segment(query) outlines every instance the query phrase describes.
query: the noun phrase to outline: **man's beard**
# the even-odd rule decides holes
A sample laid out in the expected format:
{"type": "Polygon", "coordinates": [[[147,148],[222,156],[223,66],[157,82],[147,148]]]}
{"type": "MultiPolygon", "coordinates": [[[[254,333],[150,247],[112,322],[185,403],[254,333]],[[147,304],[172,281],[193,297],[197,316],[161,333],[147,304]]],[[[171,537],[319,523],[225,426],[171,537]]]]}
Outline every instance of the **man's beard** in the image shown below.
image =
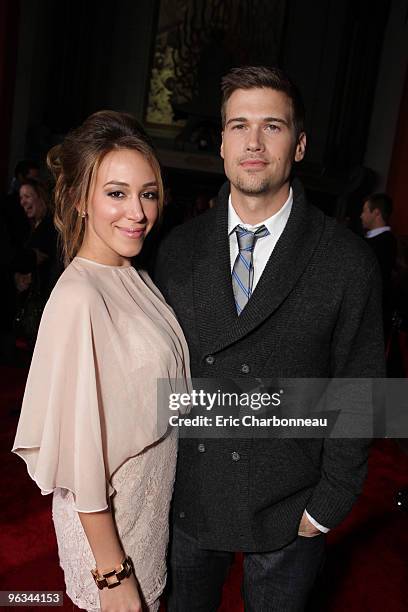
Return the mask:
{"type": "Polygon", "coordinates": [[[246,195],[253,195],[251,196],[262,195],[268,193],[271,189],[273,183],[270,178],[265,177],[261,178],[259,177],[254,176],[242,178],[238,176],[235,181],[231,181],[234,185],[237,190],[246,195]]]}

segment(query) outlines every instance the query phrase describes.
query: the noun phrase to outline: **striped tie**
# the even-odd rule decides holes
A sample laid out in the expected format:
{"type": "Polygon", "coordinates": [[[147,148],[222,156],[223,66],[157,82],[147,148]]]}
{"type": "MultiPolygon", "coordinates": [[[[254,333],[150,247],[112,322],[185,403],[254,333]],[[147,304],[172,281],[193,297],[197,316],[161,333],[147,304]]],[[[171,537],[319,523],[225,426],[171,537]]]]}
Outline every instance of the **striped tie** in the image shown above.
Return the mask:
{"type": "Polygon", "coordinates": [[[252,294],[253,275],[253,253],[256,240],[267,236],[269,233],[268,229],[263,225],[258,228],[254,233],[238,225],[235,230],[237,237],[239,252],[235,261],[232,272],[232,282],[237,312],[240,315],[252,294]]]}

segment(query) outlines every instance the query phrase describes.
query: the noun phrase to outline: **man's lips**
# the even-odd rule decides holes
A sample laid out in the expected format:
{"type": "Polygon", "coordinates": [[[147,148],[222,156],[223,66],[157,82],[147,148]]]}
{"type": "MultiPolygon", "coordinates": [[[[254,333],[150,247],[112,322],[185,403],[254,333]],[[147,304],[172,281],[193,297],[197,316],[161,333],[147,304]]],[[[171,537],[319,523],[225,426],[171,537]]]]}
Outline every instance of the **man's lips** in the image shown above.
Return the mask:
{"type": "Polygon", "coordinates": [[[136,239],[137,239],[143,236],[145,232],[146,228],[146,227],[138,228],[134,228],[134,229],[130,228],[118,227],[117,225],[117,229],[121,232],[121,234],[129,238],[136,239]]]}
{"type": "Polygon", "coordinates": [[[261,169],[265,167],[268,163],[266,160],[257,158],[252,158],[248,159],[245,159],[241,161],[240,160],[240,165],[245,168],[252,169],[261,169]]]}

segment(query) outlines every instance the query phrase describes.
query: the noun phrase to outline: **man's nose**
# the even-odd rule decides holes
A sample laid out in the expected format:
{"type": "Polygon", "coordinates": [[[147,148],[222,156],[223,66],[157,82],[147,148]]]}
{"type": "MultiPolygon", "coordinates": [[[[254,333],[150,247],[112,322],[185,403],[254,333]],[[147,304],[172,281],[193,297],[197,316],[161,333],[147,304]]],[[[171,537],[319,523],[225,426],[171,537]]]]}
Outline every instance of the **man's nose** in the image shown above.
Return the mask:
{"type": "Polygon", "coordinates": [[[258,151],[264,149],[263,139],[261,130],[258,128],[254,128],[249,131],[247,146],[247,150],[252,151],[258,151]]]}

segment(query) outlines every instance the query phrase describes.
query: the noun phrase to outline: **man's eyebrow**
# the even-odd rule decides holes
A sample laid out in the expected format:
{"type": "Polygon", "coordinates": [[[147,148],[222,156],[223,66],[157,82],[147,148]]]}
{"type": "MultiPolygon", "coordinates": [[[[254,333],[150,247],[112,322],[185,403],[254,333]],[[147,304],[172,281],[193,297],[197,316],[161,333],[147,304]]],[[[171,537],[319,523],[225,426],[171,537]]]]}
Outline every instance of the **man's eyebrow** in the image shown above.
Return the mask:
{"type": "Polygon", "coordinates": [[[289,122],[285,119],[281,117],[266,117],[262,120],[265,122],[276,122],[281,123],[289,127],[289,122]]]}
{"type": "Polygon", "coordinates": [[[227,125],[233,122],[238,122],[243,123],[247,122],[247,119],[244,117],[235,117],[237,118],[232,118],[227,121],[226,124],[227,125]]]}
{"type": "MultiPolygon", "coordinates": [[[[284,125],[289,127],[289,123],[286,119],[279,117],[274,117],[270,116],[272,117],[266,117],[262,118],[262,121],[266,123],[267,122],[276,122],[284,124],[284,125]]],[[[244,117],[235,117],[237,118],[232,118],[227,121],[226,124],[227,125],[234,122],[245,123],[249,122],[248,121],[248,119],[244,117]]]]}

